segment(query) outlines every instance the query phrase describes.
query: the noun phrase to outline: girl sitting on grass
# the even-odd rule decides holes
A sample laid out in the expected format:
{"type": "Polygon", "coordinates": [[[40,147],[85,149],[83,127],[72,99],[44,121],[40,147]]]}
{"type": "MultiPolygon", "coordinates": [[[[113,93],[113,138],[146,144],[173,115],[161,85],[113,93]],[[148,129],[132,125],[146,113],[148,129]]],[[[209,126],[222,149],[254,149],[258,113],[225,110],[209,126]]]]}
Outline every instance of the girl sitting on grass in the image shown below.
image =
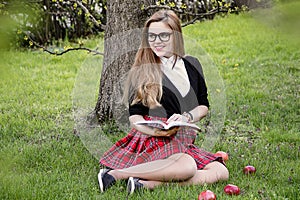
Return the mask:
{"type": "Polygon", "coordinates": [[[145,120],[161,120],[168,123],[174,121],[182,121],[192,123],[197,122],[207,115],[209,106],[206,84],[202,74],[202,69],[198,60],[190,56],[185,56],[182,32],[179,17],[171,10],[162,10],[153,14],[145,24],[140,48],[136,55],[135,62],[130,70],[126,87],[126,96],[129,102],[130,121],[132,128],[128,135],[117,142],[106,152],[100,160],[100,164],[106,167],[100,170],[98,177],[100,191],[102,192],[114,185],[117,180],[128,179],[127,186],[128,193],[132,194],[136,189],[147,188],[151,189],[166,182],[178,182],[183,185],[211,183],[228,179],[229,173],[221,157],[216,156],[197,147],[194,143],[197,133],[194,129],[179,127],[168,130],[162,130],[143,125],[135,125],[134,122],[145,120]]]}

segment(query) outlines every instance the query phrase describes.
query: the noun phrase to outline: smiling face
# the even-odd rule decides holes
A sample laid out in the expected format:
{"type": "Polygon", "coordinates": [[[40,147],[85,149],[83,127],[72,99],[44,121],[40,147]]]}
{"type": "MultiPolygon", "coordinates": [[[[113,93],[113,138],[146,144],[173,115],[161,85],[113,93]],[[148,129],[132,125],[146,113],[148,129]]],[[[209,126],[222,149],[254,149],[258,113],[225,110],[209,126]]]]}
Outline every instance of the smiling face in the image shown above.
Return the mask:
{"type": "Polygon", "coordinates": [[[162,22],[152,22],[149,27],[148,32],[148,40],[150,47],[155,54],[159,57],[167,57],[167,58],[171,57],[174,53],[173,42],[174,38],[172,29],[169,26],[162,22]]]}

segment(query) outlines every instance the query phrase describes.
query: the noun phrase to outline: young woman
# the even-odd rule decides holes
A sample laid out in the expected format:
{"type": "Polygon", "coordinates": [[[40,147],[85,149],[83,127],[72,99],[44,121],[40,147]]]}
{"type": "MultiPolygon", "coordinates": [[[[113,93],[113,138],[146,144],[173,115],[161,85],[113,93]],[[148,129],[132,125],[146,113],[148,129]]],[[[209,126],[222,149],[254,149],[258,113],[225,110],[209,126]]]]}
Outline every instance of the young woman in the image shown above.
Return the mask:
{"type": "Polygon", "coordinates": [[[207,90],[200,63],[197,59],[190,56],[185,56],[180,20],[174,12],[169,10],[156,11],[145,24],[141,45],[136,55],[135,61],[129,73],[125,92],[125,96],[129,103],[130,121],[132,128],[128,135],[117,142],[108,150],[100,160],[100,164],[107,169],[101,169],[98,175],[98,179],[101,193],[112,186],[117,180],[128,179],[127,189],[130,194],[136,189],[145,188],[151,189],[166,182],[176,181],[183,185],[211,183],[228,179],[229,173],[221,158],[196,147],[194,143],[197,133],[194,129],[178,127],[168,130],[162,130],[143,125],[135,125],[136,121],[151,120],[161,120],[168,123],[172,121],[181,121],[193,123],[198,121],[207,115],[209,104],[207,97],[207,90]]]}

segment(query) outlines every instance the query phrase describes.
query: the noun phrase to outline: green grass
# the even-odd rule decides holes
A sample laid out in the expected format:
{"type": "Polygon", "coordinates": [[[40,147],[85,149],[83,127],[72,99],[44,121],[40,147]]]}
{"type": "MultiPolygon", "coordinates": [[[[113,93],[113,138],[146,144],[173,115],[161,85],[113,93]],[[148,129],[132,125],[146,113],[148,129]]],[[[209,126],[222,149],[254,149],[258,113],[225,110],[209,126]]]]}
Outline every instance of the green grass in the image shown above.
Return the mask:
{"type": "MultiPolygon", "coordinates": [[[[230,180],[211,185],[180,187],[175,184],[158,188],[152,192],[146,191],[142,195],[136,194],[127,199],[197,199],[197,195],[204,189],[210,189],[217,194],[218,199],[300,199],[300,169],[299,160],[300,156],[299,117],[299,71],[300,51],[296,40],[289,40],[287,35],[272,25],[268,25],[254,17],[255,13],[241,14],[199,23],[184,28],[184,34],[197,42],[211,57],[224,81],[226,92],[226,118],[220,139],[211,151],[221,150],[226,151],[231,155],[227,165],[230,172],[230,180]],[[228,183],[237,184],[243,192],[238,196],[228,196],[223,193],[223,187],[228,183]],[[257,168],[257,173],[253,176],[242,175],[242,168],[249,163],[257,168]]],[[[120,183],[112,189],[103,194],[99,194],[96,176],[99,169],[97,160],[74,133],[74,122],[72,110],[73,90],[77,75],[86,60],[103,58],[90,56],[84,52],[72,52],[60,57],[54,57],[42,52],[20,51],[1,52],[0,100],[0,199],[126,199],[124,184],[120,183]]],[[[186,46],[188,53],[198,55],[194,48],[186,46]]],[[[98,38],[87,42],[91,46],[98,43],[98,38]]],[[[209,69],[204,66],[206,75],[209,69]]]]}

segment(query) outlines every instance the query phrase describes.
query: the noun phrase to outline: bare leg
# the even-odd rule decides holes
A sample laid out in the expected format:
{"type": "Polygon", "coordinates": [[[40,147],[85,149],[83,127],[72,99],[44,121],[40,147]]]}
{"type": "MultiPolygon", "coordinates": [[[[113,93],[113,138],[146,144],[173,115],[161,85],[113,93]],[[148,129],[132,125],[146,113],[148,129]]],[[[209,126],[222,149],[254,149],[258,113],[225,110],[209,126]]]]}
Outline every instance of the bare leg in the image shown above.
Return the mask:
{"type": "Polygon", "coordinates": [[[112,170],[108,173],[113,176],[116,180],[129,178],[130,176],[148,180],[157,181],[180,181],[189,179],[194,176],[197,171],[196,164],[194,160],[190,155],[182,153],[178,153],[171,156],[165,159],[159,160],[141,164],[131,167],[125,169],[117,170],[112,170]]]}
{"type": "MultiPolygon", "coordinates": [[[[227,180],[229,176],[229,173],[227,169],[224,165],[219,162],[216,161],[211,163],[206,166],[201,170],[197,170],[196,174],[191,178],[183,182],[178,183],[183,185],[187,185],[206,184],[204,183],[210,184],[223,180],[227,180]]],[[[158,186],[165,183],[161,181],[154,181],[150,180],[148,181],[140,180],[141,183],[147,188],[152,189],[157,186],[158,186]]]]}
{"type": "Polygon", "coordinates": [[[205,184],[203,183],[211,184],[217,182],[221,180],[227,180],[229,176],[229,174],[228,170],[224,165],[217,161],[213,162],[212,162],[207,165],[201,170],[197,170],[196,174],[193,177],[186,181],[181,183],[181,184],[186,185],[205,184]]]}

